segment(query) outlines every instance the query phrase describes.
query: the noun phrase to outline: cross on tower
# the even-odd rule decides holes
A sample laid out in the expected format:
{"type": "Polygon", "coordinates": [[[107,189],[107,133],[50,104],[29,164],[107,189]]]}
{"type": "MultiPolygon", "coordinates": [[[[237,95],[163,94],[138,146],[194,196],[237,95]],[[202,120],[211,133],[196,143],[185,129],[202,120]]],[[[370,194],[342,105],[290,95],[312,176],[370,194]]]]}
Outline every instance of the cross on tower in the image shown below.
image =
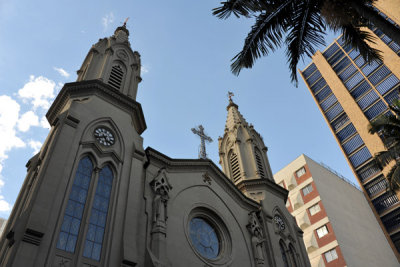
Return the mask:
{"type": "Polygon", "coordinates": [[[205,141],[210,142],[212,142],[213,141],[211,137],[207,136],[204,132],[204,127],[201,125],[199,125],[197,129],[195,128],[191,128],[192,132],[200,137],[201,141],[200,149],[199,154],[199,158],[204,159],[208,158],[207,157],[205,143],[205,141]]]}
{"type": "Polygon", "coordinates": [[[234,96],[234,93],[229,91],[228,90],[228,94],[227,95],[229,99],[229,101],[232,101],[232,96],[234,96]]]}

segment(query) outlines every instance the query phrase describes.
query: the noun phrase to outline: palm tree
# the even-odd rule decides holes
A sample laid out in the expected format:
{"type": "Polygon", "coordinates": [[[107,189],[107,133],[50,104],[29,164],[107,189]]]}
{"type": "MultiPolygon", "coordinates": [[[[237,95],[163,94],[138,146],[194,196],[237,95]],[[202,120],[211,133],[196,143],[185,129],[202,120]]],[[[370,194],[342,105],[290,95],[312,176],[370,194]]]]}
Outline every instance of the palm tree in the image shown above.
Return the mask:
{"type": "Polygon", "coordinates": [[[243,48],[232,60],[231,69],[234,74],[238,75],[243,68],[251,68],[257,58],[268,55],[268,53],[282,46],[283,42],[287,46],[286,53],[288,60],[292,81],[297,85],[296,67],[300,59],[304,59],[304,55],[311,56],[315,53],[316,46],[325,45],[324,36],[327,28],[337,32],[342,32],[345,42],[357,48],[366,60],[381,59],[380,51],[370,47],[368,42],[374,42],[374,36],[361,28],[376,26],[400,45],[400,29],[381,16],[372,5],[377,0],[226,0],[220,7],[213,9],[213,14],[222,19],[227,19],[232,13],[237,17],[257,18],[245,40],[243,48]]]}
{"type": "Polygon", "coordinates": [[[394,114],[389,115],[383,114],[370,124],[369,132],[372,134],[377,133],[382,137],[384,144],[388,151],[383,151],[378,153],[374,155],[374,159],[379,167],[383,168],[389,165],[391,168],[386,176],[390,189],[395,190],[400,188],[400,100],[395,100],[391,106],[390,105],[390,109],[394,114]]]}

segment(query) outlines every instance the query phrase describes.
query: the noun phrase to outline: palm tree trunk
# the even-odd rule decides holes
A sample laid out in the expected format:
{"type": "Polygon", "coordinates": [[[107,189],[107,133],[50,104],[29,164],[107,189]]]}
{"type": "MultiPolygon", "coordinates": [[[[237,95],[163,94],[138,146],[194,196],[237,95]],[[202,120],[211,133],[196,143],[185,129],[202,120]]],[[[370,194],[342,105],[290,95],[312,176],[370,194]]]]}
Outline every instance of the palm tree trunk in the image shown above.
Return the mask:
{"type": "Polygon", "coordinates": [[[371,22],[378,28],[386,35],[392,39],[395,42],[400,45],[400,29],[398,28],[386,19],[384,18],[376,12],[373,8],[357,3],[357,1],[351,1],[351,4],[354,9],[362,16],[366,18],[371,22]]]}

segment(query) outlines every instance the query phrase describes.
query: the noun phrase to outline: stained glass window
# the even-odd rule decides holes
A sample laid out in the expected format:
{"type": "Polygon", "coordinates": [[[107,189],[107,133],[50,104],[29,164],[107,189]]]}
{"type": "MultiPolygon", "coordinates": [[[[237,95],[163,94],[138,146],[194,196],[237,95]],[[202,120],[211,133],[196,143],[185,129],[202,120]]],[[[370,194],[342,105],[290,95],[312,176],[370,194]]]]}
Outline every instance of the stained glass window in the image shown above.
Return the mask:
{"type": "Polygon", "coordinates": [[[73,184],[67,204],[57,244],[57,248],[69,252],[74,253],[78,236],[83,213],[86,201],[91,178],[93,169],[93,165],[89,157],[84,157],[79,163],[78,168],[76,172],[73,184]]]}
{"type": "Polygon", "coordinates": [[[99,173],[99,177],[90,217],[88,229],[85,242],[83,256],[95,260],[99,261],[100,259],[103,240],[104,232],[105,232],[106,222],[112,186],[113,176],[112,170],[106,165],[99,173]]]}
{"type": "Polygon", "coordinates": [[[212,226],[205,220],[203,218],[195,217],[190,221],[189,230],[190,237],[191,241],[197,252],[201,254],[204,257],[210,259],[215,259],[219,255],[220,247],[220,241],[215,228],[212,226]]]}

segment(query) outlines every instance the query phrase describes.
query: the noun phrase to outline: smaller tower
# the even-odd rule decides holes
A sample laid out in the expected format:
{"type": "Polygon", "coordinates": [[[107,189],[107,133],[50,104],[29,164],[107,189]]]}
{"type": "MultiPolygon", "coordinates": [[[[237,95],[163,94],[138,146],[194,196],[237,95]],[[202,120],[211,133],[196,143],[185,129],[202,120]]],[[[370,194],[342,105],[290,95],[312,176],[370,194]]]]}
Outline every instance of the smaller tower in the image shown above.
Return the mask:
{"type": "Polygon", "coordinates": [[[130,36],[125,22],[124,25],[117,28],[111,37],[99,39],[97,43],[92,46],[81,67],[77,72],[78,76],[77,81],[99,79],[113,87],[113,88],[130,97],[136,99],[138,85],[141,81],[140,72],[141,66],[140,55],[137,51],[133,52],[128,37],[130,36]]]}
{"type": "Polygon", "coordinates": [[[233,102],[230,94],[229,99],[229,103],[227,107],[228,114],[223,137],[219,139],[219,147],[220,163],[224,172],[235,184],[245,194],[252,198],[260,200],[263,193],[258,191],[258,187],[251,186],[251,190],[247,185],[263,184],[260,180],[274,181],[272,173],[266,153],[267,149],[259,133],[254,129],[253,125],[247,123],[238,110],[238,105],[233,102]]]}

